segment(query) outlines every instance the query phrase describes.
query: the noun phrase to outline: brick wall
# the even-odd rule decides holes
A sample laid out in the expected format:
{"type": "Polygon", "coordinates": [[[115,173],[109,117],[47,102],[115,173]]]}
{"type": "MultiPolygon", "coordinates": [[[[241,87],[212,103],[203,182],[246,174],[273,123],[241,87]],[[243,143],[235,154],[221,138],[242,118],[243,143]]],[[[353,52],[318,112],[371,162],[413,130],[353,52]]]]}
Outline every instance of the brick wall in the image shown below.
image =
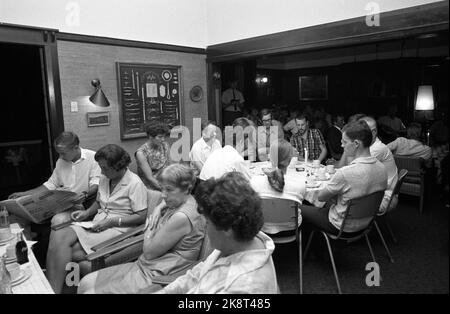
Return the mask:
{"type": "Polygon", "coordinates": [[[64,41],[58,41],[58,49],[61,86],[65,130],[71,130],[79,135],[82,147],[96,150],[109,143],[118,144],[128,151],[132,157],[131,169],[135,170],[134,152],[147,139],[143,138],[121,141],[120,136],[116,62],[146,63],[176,65],[181,66],[182,114],[185,125],[190,129],[192,138],[192,119],[198,117],[203,119],[207,118],[206,55],[146,49],[64,41]],[[90,83],[93,78],[99,78],[104,92],[112,105],[106,108],[97,107],[87,100],[94,90],[90,83]],[[87,127],[87,121],[86,112],[110,111],[110,126],[87,127]],[[192,102],[189,97],[189,91],[194,85],[199,85],[203,88],[204,96],[200,102],[192,102]],[[78,104],[78,112],[71,112],[71,104],[75,100],[78,104]]]}

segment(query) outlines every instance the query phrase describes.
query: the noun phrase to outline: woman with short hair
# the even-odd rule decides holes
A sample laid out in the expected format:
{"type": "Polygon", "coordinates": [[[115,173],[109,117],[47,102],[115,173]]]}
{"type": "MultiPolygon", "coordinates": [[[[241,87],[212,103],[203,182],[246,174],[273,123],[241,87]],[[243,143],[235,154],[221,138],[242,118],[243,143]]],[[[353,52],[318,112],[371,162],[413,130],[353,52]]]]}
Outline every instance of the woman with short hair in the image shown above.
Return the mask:
{"type": "Polygon", "coordinates": [[[163,200],[161,204],[157,206],[148,220],[144,237],[143,252],[136,262],[114,266],[89,274],[81,281],[78,292],[83,293],[137,293],[147,289],[151,290],[153,285],[152,280],[154,276],[170,275],[180,270],[185,269],[198,260],[205,233],[206,223],[204,219],[197,211],[197,203],[190,193],[196,180],[193,171],[190,167],[179,164],[173,164],[162,170],[160,177],[160,182],[163,200]]]}
{"type": "Polygon", "coordinates": [[[87,230],[79,226],[71,225],[65,228],[52,231],[50,235],[50,241],[47,256],[47,276],[54,291],[59,294],[62,289],[66,273],[65,266],[72,261],[79,262],[84,260],[86,255],[92,252],[92,247],[127,231],[132,227],[142,224],[145,220],[147,209],[147,190],[139,177],[127,168],[131,161],[129,154],[118,145],[110,144],[101,148],[94,156],[101,169],[103,175],[100,179],[96,200],[87,210],[76,210],[70,215],[74,221],[83,221],[94,215],[92,227],[87,230]]]}
{"type": "Polygon", "coordinates": [[[164,288],[160,293],[185,293],[192,294],[239,293],[261,294],[278,293],[278,288],[275,270],[271,256],[274,249],[274,243],[269,237],[260,231],[263,224],[263,215],[261,209],[261,200],[242,174],[235,172],[231,172],[218,179],[213,178],[201,183],[197,188],[195,196],[199,205],[199,210],[206,218],[208,225],[207,232],[211,246],[215,249],[204,262],[197,265],[193,269],[164,288]]]}
{"type": "Polygon", "coordinates": [[[158,121],[151,121],[145,125],[145,127],[148,138],[147,142],[138,148],[135,154],[137,165],[137,173],[148,189],[156,190],[160,191],[161,189],[158,182],[157,177],[165,167],[166,167],[171,163],[170,154],[170,146],[167,140],[170,133],[169,127],[165,123],[158,121]]]}

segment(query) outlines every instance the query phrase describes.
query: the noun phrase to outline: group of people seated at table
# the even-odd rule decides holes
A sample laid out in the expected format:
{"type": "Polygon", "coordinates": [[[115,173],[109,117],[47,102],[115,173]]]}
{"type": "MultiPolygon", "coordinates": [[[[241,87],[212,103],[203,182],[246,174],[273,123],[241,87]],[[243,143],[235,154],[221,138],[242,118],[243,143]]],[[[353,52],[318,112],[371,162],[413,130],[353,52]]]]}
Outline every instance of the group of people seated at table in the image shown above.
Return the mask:
{"type": "MultiPolygon", "coordinates": [[[[278,285],[271,255],[274,249],[274,242],[261,231],[271,233],[283,231],[283,226],[265,226],[261,208],[261,197],[283,198],[303,203],[306,188],[304,181],[286,171],[293,156],[301,158],[306,148],[310,158],[325,162],[327,155],[327,145],[320,130],[309,127],[309,117],[301,112],[294,117],[294,128],[290,129],[272,119],[272,113],[268,110],[261,112],[261,128],[256,128],[252,120],[242,117],[234,120],[231,145],[222,146],[219,128],[210,120],[202,124],[202,137],[193,144],[188,161],[174,162],[170,154],[169,127],[161,122],[151,122],[146,127],[148,139],[134,154],[137,167],[137,174],[128,169],[132,159],[126,150],[115,144],[108,144],[95,152],[82,148],[77,135],[71,132],[63,132],[53,143],[60,156],[50,179],[37,189],[12,194],[12,198],[51,189],[65,189],[96,198],[89,206],[77,205],[70,211],[53,216],[52,224],[57,225],[70,220],[76,222],[92,220],[93,224],[89,231],[75,224],[51,232],[47,258],[46,276],[55,292],[62,292],[66,274],[66,265],[70,262],[86,263],[86,255],[92,252],[92,247],[145,223],[143,252],[137,261],[107,268],[85,275],[79,287],[79,293],[134,293],[158,291],[162,293],[278,293],[278,285]],[[209,240],[214,251],[203,261],[163,289],[151,280],[156,276],[169,275],[197,263],[205,236],[209,240]],[[273,169],[262,176],[251,176],[247,163],[257,161],[270,161],[273,169]],[[154,208],[149,208],[149,190],[159,192],[163,200],[154,208]],[[285,138],[284,131],[292,133],[288,142],[285,138]]],[[[332,119],[334,128],[341,133],[331,135],[342,149],[335,164],[337,172],[319,192],[319,201],[328,202],[324,208],[302,205],[298,225],[308,224],[332,233],[339,232],[349,200],[379,191],[385,191],[385,197],[380,207],[380,212],[385,212],[398,176],[392,151],[414,150],[416,154],[422,146],[417,141],[417,125],[408,126],[408,139],[399,139],[388,147],[379,140],[376,120],[366,115],[353,115],[345,126],[343,116],[338,115],[332,119]]],[[[354,220],[346,226],[346,232],[355,232],[367,226],[371,218],[354,220]]]]}

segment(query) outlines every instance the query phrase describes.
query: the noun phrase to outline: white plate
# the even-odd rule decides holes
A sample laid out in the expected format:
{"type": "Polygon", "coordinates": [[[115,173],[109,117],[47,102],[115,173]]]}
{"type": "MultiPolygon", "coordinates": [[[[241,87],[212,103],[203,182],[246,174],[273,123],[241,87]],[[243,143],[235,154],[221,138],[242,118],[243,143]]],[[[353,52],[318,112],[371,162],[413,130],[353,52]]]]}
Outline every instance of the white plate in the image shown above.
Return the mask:
{"type": "Polygon", "coordinates": [[[11,282],[11,284],[12,286],[16,286],[22,283],[31,277],[31,274],[28,273],[22,270],[21,273],[21,274],[18,278],[11,282]]]}
{"type": "Polygon", "coordinates": [[[7,257],[5,259],[5,263],[8,264],[13,263],[17,261],[17,258],[15,257],[11,258],[7,257]]]}

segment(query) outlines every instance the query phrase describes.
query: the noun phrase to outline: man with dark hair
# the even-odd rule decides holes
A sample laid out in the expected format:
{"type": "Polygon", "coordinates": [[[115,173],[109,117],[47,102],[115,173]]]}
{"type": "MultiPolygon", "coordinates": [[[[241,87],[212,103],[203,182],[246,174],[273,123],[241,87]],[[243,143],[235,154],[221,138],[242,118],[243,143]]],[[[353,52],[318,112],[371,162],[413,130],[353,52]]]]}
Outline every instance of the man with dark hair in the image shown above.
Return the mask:
{"type": "MultiPolygon", "coordinates": [[[[13,193],[8,198],[17,198],[22,196],[36,194],[50,190],[68,190],[80,194],[85,194],[86,198],[97,193],[98,185],[101,172],[98,163],[94,160],[95,152],[90,150],[79,147],[79,138],[74,132],[63,132],[55,139],[54,144],[55,150],[60,155],[52,174],[50,178],[43,184],[33,189],[26,191],[13,193]]],[[[58,224],[64,222],[59,219],[53,219],[52,224],[58,224]]]]}
{"type": "Polygon", "coordinates": [[[327,150],[326,146],[325,141],[321,132],[317,129],[309,129],[309,119],[307,115],[301,114],[296,117],[296,124],[299,131],[291,137],[291,145],[296,148],[300,156],[304,156],[304,150],[306,149],[308,152],[308,160],[314,160],[318,159],[322,162],[326,158],[327,154],[327,150]]]}
{"type": "Polygon", "coordinates": [[[189,155],[191,164],[192,167],[197,170],[198,173],[200,173],[205,162],[212,152],[216,150],[221,148],[220,142],[217,138],[217,127],[214,122],[208,120],[208,121],[202,123],[202,137],[195,142],[192,147],[189,155]]]}
{"type": "MultiPolygon", "coordinates": [[[[347,209],[349,200],[365,196],[378,191],[384,191],[387,186],[387,176],[386,169],[383,164],[370,154],[370,147],[372,140],[372,135],[370,130],[366,123],[362,121],[347,124],[343,129],[342,142],[344,154],[353,158],[352,162],[349,165],[339,168],[328,184],[321,189],[318,196],[319,201],[325,202],[336,196],[338,201],[329,207],[318,208],[313,206],[301,206],[302,216],[306,224],[311,224],[320,229],[333,234],[337,234],[342,225],[347,209]]],[[[358,219],[348,219],[346,223],[345,232],[356,232],[365,228],[373,217],[358,219]]]]}
{"type": "Polygon", "coordinates": [[[258,159],[261,161],[266,161],[268,158],[270,146],[273,141],[279,140],[284,138],[284,134],[283,130],[282,125],[279,121],[273,119],[272,112],[270,109],[265,108],[261,110],[260,115],[263,125],[258,127],[257,138],[257,145],[258,159]]]}
{"type": "Polygon", "coordinates": [[[330,154],[332,158],[336,160],[340,160],[341,156],[342,156],[343,150],[341,146],[342,133],[342,129],[344,125],[345,121],[343,115],[338,114],[332,116],[332,126],[328,130],[327,135],[327,139],[328,147],[330,150],[330,154]]]}

